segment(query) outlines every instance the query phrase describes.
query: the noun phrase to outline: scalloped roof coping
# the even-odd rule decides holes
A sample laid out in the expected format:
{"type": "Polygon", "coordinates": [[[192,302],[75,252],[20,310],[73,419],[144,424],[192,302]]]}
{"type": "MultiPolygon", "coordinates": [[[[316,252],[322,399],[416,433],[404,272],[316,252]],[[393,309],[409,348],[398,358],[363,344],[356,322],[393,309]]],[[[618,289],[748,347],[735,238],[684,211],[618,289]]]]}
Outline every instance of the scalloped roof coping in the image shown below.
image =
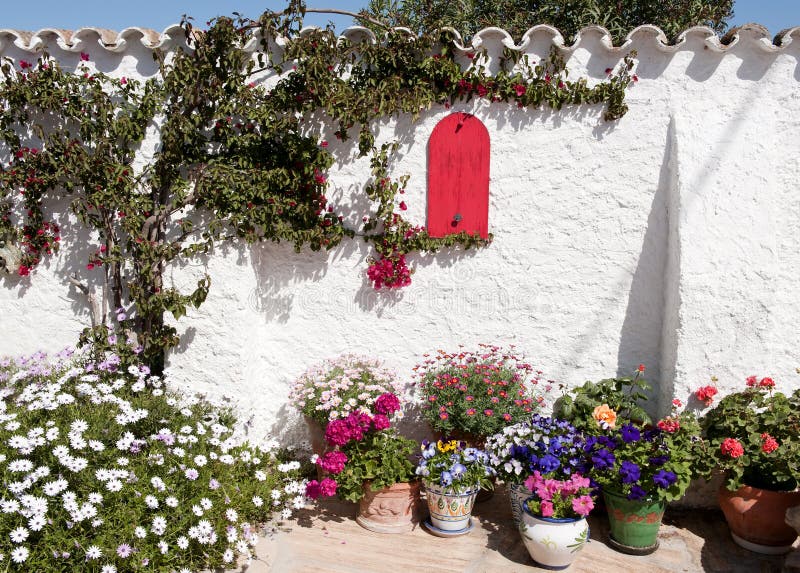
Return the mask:
{"type": "MultiPolygon", "coordinates": [[[[586,36],[600,34],[600,42],[604,48],[614,53],[627,49],[632,43],[649,40],[655,43],[659,51],[674,52],[690,39],[697,38],[704,42],[707,48],[719,53],[724,53],[740,43],[752,43],[767,52],[781,51],[791,44],[800,32],[800,26],[786,28],[770,39],[768,30],[763,26],[753,22],[732,29],[720,38],[712,29],[704,26],[691,27],[679,34],[672,43],[661,29],[653,25],[641,25],[630,31],[621,45],[615,46],[609,32],[602,26],[594,25],[583,28],[577,33],[573,42],[568,45],[560,31],[552,26],[542,24],[534,26],[527,30],[516,45],[513,37],[504,29],[497,27],[483,28],[474,35],[469,43],[465,42],[460,34],[452,28],[442,28],[453,33],[455,46],[461,50],[479,49],[488,39],[500,37],[500,41],[504,47],[523,51],[537,38],[549,37],[553,45],[564,51],[573,52],[586,36]]],[[[0,29],[0,43],[9,38],[18,49],[33,52],[55,39],[61,48],[67,51],[75,51],[95,43],[110,52],[121,52],[131,43],[138,39],[144,47],[151,49],[160,48],[183,36],[183,29],[177,24],[166,27],[161,33],[148,28],[130,27],[118,32],[102,28],[92,27],[81,28],[73,31],[55,28],[45,28],[34,32],[11,29],[0,29]]],[[[374,33],[365,27],[351,26],[341,32],[340,37],[353,41],[367,39],[372,42],[378,41],[374,33]]],[[[305,27],[299,34],[309,34],[315,27],[305,27]]],[[[407,28],[395,28],[413,35],[407,28]]],[[[276,43],[281,44],[287,39],[279,38],[276,43]]]]}

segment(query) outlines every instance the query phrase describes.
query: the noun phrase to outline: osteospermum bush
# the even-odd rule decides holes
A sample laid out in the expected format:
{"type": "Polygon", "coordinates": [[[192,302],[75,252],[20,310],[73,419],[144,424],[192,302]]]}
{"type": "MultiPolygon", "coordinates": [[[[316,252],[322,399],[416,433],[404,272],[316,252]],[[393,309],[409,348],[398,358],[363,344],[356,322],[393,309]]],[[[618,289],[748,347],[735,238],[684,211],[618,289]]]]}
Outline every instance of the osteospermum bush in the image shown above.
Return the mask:
{"type": "Polygon", "coordinates": [[[231,412],[199,399],[170,394],[161,378],[150,375],[146,367],[127,363],[116,354],[106,354],[97,360],[87,352],[76,354],[66,351],[50,361],[42,352],[32,357],[0,361],[0,472],[4,485],[0,507],[0,566],[3,570],[121,572],[126,571],[191,572],[210,567],[230,566],[239,559],[249,559],[258,528],[276,514],[287,519],[293,508],[303,507],[305,483],[298,479],[299,463],[281,458],[273,445],[254,447],[243,441],[231,412]]]}

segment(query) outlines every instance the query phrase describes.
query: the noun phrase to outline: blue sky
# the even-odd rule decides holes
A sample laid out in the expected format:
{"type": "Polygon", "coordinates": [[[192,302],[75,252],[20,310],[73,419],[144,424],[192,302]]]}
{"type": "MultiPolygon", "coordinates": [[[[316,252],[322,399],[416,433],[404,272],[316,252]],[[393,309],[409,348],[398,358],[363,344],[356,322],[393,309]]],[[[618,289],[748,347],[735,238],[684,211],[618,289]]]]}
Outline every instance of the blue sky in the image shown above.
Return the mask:
{"type": "MultiPolygon", "coordinates": [[[[281,0],[237,0],[233,1],[193,0],[84,0],[79,3],[67,2],[60,0],[41,0],[33,4],[26,4],[22,2],[6,2],[0,13],[0,28],[36,30],[46,27],[73,29],[88,26],[100,27],[118,30],[132,26],[152,28],[160,31],[171,24],[179,22],[182,14],[191,14],[200,25],[215,15],[229,14],[235,11],[254,17],[269,9],[281,10],[285,3],[281,0]]],[[[785,28],[800,25],[800,0],[736,0],[733,25],[755,22],[766,26],[772,35],[785,28]]],[[[308,6],[316,8],[332,8],[354,11],[367,4],[368,0],[308,0],[308,6]]],[[[340,30],[352,23],[349,17],[325,15],[309,15],[305,21],[311,25],[324,25],[331,19],[340,30]]]]}

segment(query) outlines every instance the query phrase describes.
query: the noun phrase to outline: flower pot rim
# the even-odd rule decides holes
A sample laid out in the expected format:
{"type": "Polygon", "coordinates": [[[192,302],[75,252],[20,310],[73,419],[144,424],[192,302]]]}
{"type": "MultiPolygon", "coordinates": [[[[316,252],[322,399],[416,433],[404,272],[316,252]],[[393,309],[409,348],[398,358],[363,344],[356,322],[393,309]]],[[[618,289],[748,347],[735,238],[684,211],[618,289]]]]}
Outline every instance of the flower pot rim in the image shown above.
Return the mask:
{"type": "Polygon", "coordinates": [[[582,520],[586,520],[586,517],[580,516],[573,518],[560,518],[546,517],[534,514],[530,510],[527,506],[527,501],[533,498],[529,498],[522,502],[522,508],[525,513],[535,518],[549,523],[553,523],[557,524],[562,523],[574,523],[582,520]]]}
{"type": "Polygon", "coordinates": [[[390,489],[396,486],[407,486],[410,490],[421,485],[421,480],[413,480],[397,482],[394,483],[379,489],[372,489],[372,480],[364,480],[362,485],[364,489],[375,493],[390,489]]]}
{"type": "Polygon", "coordinates": [[[800,486],[792,490],[775,490],[751,485],[743,483],[740,487],[734,490],[728,489],[726,485],[721,483],[721,488],[726,490],[732,493],[742,490],[746,488],[752,490],[764,491],[776,494],[793,494],[800,493],[800,486]]]}
{"type": "Polygon", "coordinates": [[[472,484],[468,485],[462,484],[458,487],[454,487],[453,485],[448,486],[444,486],[437,483],[426,480],[422,480],[426,489],[436,490],[442,493],[457,495],[469,495],[480,490],[480,484],[472,484]]]}
{"type": "Polygon", "coordinates": [[[665,500],[656,495],[649,495],[645,497],[638,499],[629,499],[626,495],[619,491],[615,490],[609,490],[602,488],[603,495],[608,495],[622,499],[628,502],[634,502],[646,504],[653,504],[657,503],[666,502],[665,500]]]}

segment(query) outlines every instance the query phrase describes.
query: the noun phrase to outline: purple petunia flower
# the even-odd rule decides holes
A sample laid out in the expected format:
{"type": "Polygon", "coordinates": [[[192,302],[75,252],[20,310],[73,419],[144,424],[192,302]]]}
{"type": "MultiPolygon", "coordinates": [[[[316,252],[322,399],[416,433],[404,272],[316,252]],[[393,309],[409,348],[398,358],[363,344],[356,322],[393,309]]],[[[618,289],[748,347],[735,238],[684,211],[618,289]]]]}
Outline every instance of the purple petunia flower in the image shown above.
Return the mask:
{"type": "Polygon", "coordinates": [[[676,473],[662,469],[653,476],[653,482],[659,487],[665,489],[669,487],[677,481],[676,473]]]}
{"type": "Polygon", "coordinates": [[[621,429],[621,434],[622,440],[626,443],[636,442],[640,440],[641,434],[638,428],[631,424],[624,424],[621,429]]]}
{"type": "Polygon", "coordinates": [[[641,473],[640,467],[633,462],[626,460],[621,463],[619,471],[622,482],[627,484],[635,482],[639,480],[641,473]]]}
{"type": "Polygon", "coordinates": [[[607,449],[601,449],[592,455],[591,459],[593,464],[596,469],[600,470],[612,467],[615,462],[615,456],[607,449]]]}
{"type": "Polygon", "coordinates": [[[642,499],[647,496],[647,492],[644,489],[637,485],[631,486],[631,490],[627,497],[630,500],[638,500],[642,499]]]}

